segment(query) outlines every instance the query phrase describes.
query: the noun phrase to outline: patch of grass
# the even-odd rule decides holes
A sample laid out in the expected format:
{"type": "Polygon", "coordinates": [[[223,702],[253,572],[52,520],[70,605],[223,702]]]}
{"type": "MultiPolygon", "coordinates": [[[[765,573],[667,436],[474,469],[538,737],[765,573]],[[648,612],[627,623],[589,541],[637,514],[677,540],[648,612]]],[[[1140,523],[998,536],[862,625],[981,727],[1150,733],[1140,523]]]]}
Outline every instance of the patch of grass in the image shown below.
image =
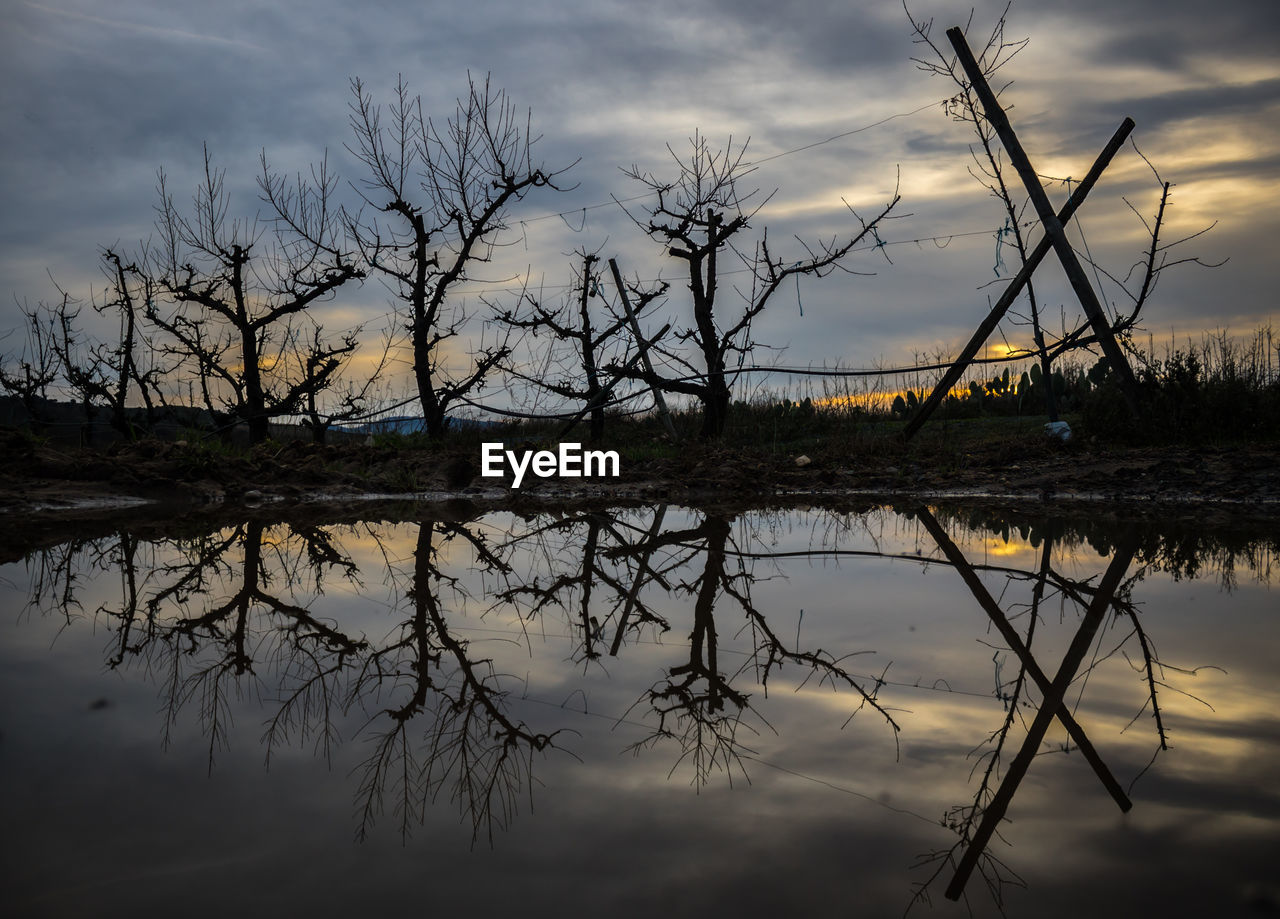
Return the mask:
{"type": "Polygon", "coordinates": [[[1280,349],[1268,325],[1243,342],[1231,339],[1224,331],[1204,338],[1201,342],[1167,346],[1162,357],[1154,357],[1153,348],[1135,352],[1137,377],[1142,413],[1138,420],[1132,420],[1113,377],[1107,375],[1084,403],[1082,418],[1084,429],[1092,435],[1125,443],[1194,444],[1268,440],[1280,437],[1280,349]]]}
{"type": "Polygon", "coordinates": [[[239,445],[213,437],[195,436],[176,448],[170,454],[176,467],[184,479],[190,480],[205,479],[218,479],[220,474],[230,463],[243,461],[251,455],[252,449],[246,445],[239,445]]]}

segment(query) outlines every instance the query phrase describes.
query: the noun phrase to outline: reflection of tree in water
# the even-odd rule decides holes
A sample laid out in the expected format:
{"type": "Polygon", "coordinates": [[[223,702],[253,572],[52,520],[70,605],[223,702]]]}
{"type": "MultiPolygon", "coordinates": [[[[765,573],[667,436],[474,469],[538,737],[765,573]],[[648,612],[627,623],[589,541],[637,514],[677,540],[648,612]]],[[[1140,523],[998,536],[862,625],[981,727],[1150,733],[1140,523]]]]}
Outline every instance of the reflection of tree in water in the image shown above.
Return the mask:
{"type": "MultiPolygon", "coordinates": [[[[528,531],[511,535],[503,547],[514,555],[517,549],[536,561],[528,576],[496,594],[498,603],[512,604],[526,624],[556,608],[566,613],[575,638],[574,660],[604,665],[605,651],[616,658],[628,642],[641,640],[647,629],[668,633],[676,612],[692,602],[687,659],[669,668],[622,717],[635,716],[642,710],[651,718],[649,735],[629,747],[634,752],[670,744],[678,750],[672,772],[689,764],[695,785],[702,785],[718,771],[730,776],[743,770],[743,757],[753,755],[743,738],[771,728],[740,684],[749,681],[767,691],[770,678],[789,664],[803,674],[799,684],[815,679],[838,689],[852,690],[858,699],[853,712],[869,706],[880,712],[896,733],[898,726],[876,699],[882,682],[854,677],[843,667],[843,660],[821,649],[794,648],[782,640],[752,599],[751,588],[757,577],[751,565],[768,554],[743,551],[733,536],[737,515],[709,514],[694,527],[663,529],[667,509],[660,505],[645,522],[642,513],[598,510],[536,519],[528,531]],[[718,623],[727,621],[751,637],[751,649],[735,669],[724,667],[718,623]]],[[[777,523],[773,517],[753,519],[745,540],[753,546],[764,541],[755,527],[777,523]]]]}
{"type": "Polygon", "coordinates": [[[869,706],[880,714],[897,733],[899,726],[876,698],[883,682],[875,680],[869,689],[841,665],[848,655],[838,658],[821,649],[791,648],[780,638],[751,598],[755,554],[741,551],[732,536],[734,517],[709,514],[697,527],[660,533],[627,551],[651,553],[661,547],[679,547],[685,551],[678,564],[691,566],[702,557],[702,571],[690,581],[679,582],[675,589],[694,598],[688,660],[669,668],[664,678],[652,686],[628,713],[645,702],[658,720],[647,737],[631,746],[634,752],[672,741],[680,751],[673,772],[685,761],[692,766],[695,785],[704,784],[716,770],[732,777],[735,768],[745,774],[741,758],[752,751],[739,741],[739,731],[758,732],[758,727],[743,720],[750,715],[763,726],[772,729],[751,703],[749,695],[732,684],[749,672],[766,692],[770,677],[789,664],[805,673],[800,685],[814,678],[837,689],[851,689],[859,699],[853,713],[869,706]],[[727,602],[741,612],[753,649],[733,674],[721,670],[717,625],[717,605],[723,622],[727,602]]]}
{"type": "Polygon", "coordinates": [[[320,527],[270,526],[260,521],[253,521],[192,539],[139,545],[136,539],[122,533],[106,556],[119,566],[125,583],[121,604],[100,606],[97,615],[114,623],[115,648],[109,662],[112,667],[140,666],[164,686],[166,744],[184,708],[195,705],[209,744],[210,769],[217,750],[227,745],[232,702],[255,693],[280,700],[280,708],[267,724],[267,758],[276,742],[294,726],[306,737],[315,732],[317,745],[327,754],[333,737],[330,713],[341,702],[342,682],[352,661],[368,649],[368,643],[315,616],[298,598],[322,594],[326,576],[333,571],[353,581],[359,576],[355,564],[335,545],[333,534],[320,527]],[[148,558],[140,574],[139,553],[145,548],[148,558]]]}
{"type": "MultiPolygon", "coordinates": [[[[490,609],[514,610],[525,627],[554,608],[566,612],[576,643],[575,660],[600,662],[652,631],[668,632],[674,611],[691,606],[687,658],[671,667],[639,700],[656,722],[635,750],[675,743],[676,766],[692,764],[695,784],[742,768],[743,732],[769,727],[743,683],[766,690],[777,672],[792,667],[800,684],[813,679],[856,694],[854,707],[875,707],[897,733],[898,725],[876,699],[882,683],[853,677],[837,655],[784,642],[751,597],[755,560],[734,540],[735,517],[711,514],[693,527],[664,529],[666,509],[647,512],[593,512],[540,517],[492,544],[477,523],[425,521],[419,525],[411,570],[394,559],[387,534],[366,525],[357,534],[380,549],[386,570],[363,577],[391,582],[406,616],[377,641],[310,612],[333,575],[356,581],[361,576],[343,544],[343,528],[249,522],[192,538],[143,541],[125,531],[93,544],[94,566],[121,571],[120,601],[96,612],[112,623],[111,667],[136,666],[163,685],[166,739],[184,711],[195,709],[208,740],[210,764],[228,740],[233,702],[246,696],[274,700],[263,734],[268,756],[282,743],[310,743],[329,756],[341,715],[357,709],[369,716],[360,734],[369,747],[358,770],[361,835],[388,809],[406,834],[441,794],[454,800],[477,835],[507,824],[531,776],[533,755],[552,747],[555,733],[536,730],[508,713],[506,679],[489,659],[477,657],[451,624],[475,605],[460,572],[442,561],[446,544],[463,545],[468,575],[483,575],[490,609]],[[720,631],[726,621],[751,639],[741,665],[726,668],[720,655],[720,631]],[[513,566],[523,557],[537,564],[519,575],[513,566]]],[[[51,551],[38,602],[68,610],[74,603],[82,545],[51,551]]]]}
{"type": "Polygon", "coordinates": [[[512,555],[517,548],[532,562],[530,570],[494,595],[496,603],[512,605],[528,622],[556,607],[570,614],[577,642],[574,657],[585,662],[600,660],[604,652],[607,626],[612,626],[614,635],[607,652],[615,657],[628,635],[638,635],[648,625],[664,632],[669,629],[668,621],[642,599],[641,591],[646,583],[654,583],[669,593],[671,589],[662,566],[651,564],[657,546],[652,539],[659,532],[666,513],[666,506],[659,506],[647,531],[636,528],[625,512],[594,511],[555,516],[509,538],[502,548],[512,555]]]}
{"type": "MultiPolygon", "coordinates": [[[[122,584],[118,602],[101,604],[95,615],[111,624],[110,667],[137,667],[162,685],[166,745],[183,712],[194,706],[207,739],[210,770],[217,751],[228,744],[234,702],[246,698],[273,700],[263,736],[268,758],[279,743],[311,743],[328,758],[342,714],[358,708],[370,712],[363,731],[373,750],[361,765],[359,791],[362,836],[381,811],[385,796],[392,795],[403,833],[424,816],[427,804],[445,790],[471,822],[475,835],[504,824],[530,775],[529,757],[551,745],[552,735],[535,733],[506,715],[503,692],[489,661],[470,657],[467,642],[452,634],[439,596],[442,584],[460,593],[458,581],[439,570],[433,539],[467,541],[478,564],[501,572],[503,564],[465,524],[425,522],[420,526],[411,583],[402,593],[411,605],[408,616],[378,645],[310,611],[333,572],[361,586],[357,566],[341,543],[342,528],[249,522],[189,539],[144,541],[124,531],[111,538],[69,543],[37,554],[30,605],[72,618],[78,610],[77,590],[86,571],[119,569],[122,584]]],[[[383,533],[363,526],[361,534],[387,552],[383,533]]]]}
{"type": "MultiPolygon", "coordinates": [[[[649,736],[633,745],[633,750],[657,745],[661,740],[673,740],[681,752],[673,771],[686,759],[693,767],[695,783],[703,783],[718,768],[731,777],[734,765],[741,769],[738,735],[744,713],[750,712],[749,695],[735,690],[720,668],[714,606],[722,589],[727,593],[739,576],[725,571],[725,546],[730,534],[730,522],[727,518],[708,516],[700,526],[691,530],[665,533],[659,539],[665,542],[701,545],[705,559],[701,575],[692,582],[679,583],[678,589],[695,596],[688,662],[670,667],[665,679],[654,685],[644,698],[659,720],[649,736]]],[[[733,595],[736,599],[748,593],[748,583],[744,583],[733,595]]]]}
{"type": "Polygon", "coordinates": [[[439,593],[444,586],[464,598],[459,580],[444,573],[438,565],[438,544],[456,539],[469,543],[478,559],[494,571],[507,569],[481,538],[462,524],[425,521],[419,525],[411,586],[405,593],[412,605],[410,618],[398,625],[390,641],[376,649],[364,660],[354,695],[363,701],[391,694],[397,703],[374,714],[367,728],[371,752],[360,766],[361,836],[382,810],[389,785],[404,835],[414,822],[423,822],[427,805],[446,792],[470,820],[474,835],[506,826],[526,785],[532,785],[532,755],[551,746],[556,733],[538,733],[508,715],[504,702],[507,695],[491,660],[469,656],[468,643],[451,632],[439,593]],[[380,714],[390,723],[379,724],[380,714]]]}
{"type": "MultiPolygon", "coordinates": [[[[809,553],[774,552],[782,516],[706,514],[693,525],[668,524],[666,508],[543,515],[512,524],[497,540],[486,523],[428,520],[417,523],[411,562],[395,558],[400,534],[382,525],[308,526],[252,521],[193,537],[145,539],[125,529],[97,539],[78,539],[31,555],[31,606],[75,619],[86,582],[118,571],[118,597],[95,608],[96,620],[111,624],[107,661],[112,668],[136,668],[162,685],[167,736],[192,709],[208,737],[209,762],[228,741],[233,704],[246,695],[271,700],[263,739],[269,757],[278,744],[309,744],[328,756],[342,717],[354,711],[366,716],[358,737],[367,745],[356,773],[360,836],[390,810],[406,835],[441,796],[454,801],[476,837],[504,827],[531,786],[536,755],[557,747],[557,732],[532,728],[513,713],[513,679],[460,635],[472,615],[515,616],[514,638],[559,610],[571,629],[574,663],[606,670],[610,657],[688,621],[687,645],[628,710],[648,731],[632,750],[675,749],[672,772],[687,767],[698,787],[722,771],[731,781],[752,755],[749,737],[770,729],[758,699],[783,670],[793,683],[822,682],[849,695],[851,712],[873,708],[898,737],[899,725],[878,698],[887,676],[862,676],[849,669],[850,655],[788,641],[779,634],[774,613],[758,608],[752,589],[790,554],[889,557],[883,549],[843,550],[841,543],[860,515],[818,517],[830,530],[809,553]],[[396,593],[391,627],[374,639],[316,613],[316,601],[334,581],[388,583],[396,593]],[[359,538],[383,563],[360,573],[345,542],[359,538]]],[[[946,812],[955,843],[921,860],[927,876],[916,895],[924,900],[933,882],[954,871],[948,895],[961,895],[969,872],[978,871],[998,903],[1015,875],[988,846],[1055,718],[1122,810],[1129,800],[1064,701],[1066,689],[1109,658],[1128,659],[1144,688],[1139,717],[1153,717],[1158,753],[1168,745],[1160,697],[1179,671],[1162,664],[1131,595],[1136,582],[1155,565],[1189,567],[1179,542],[1128,529],[1094,532],[1042,520],[1026,524],[997,516],[965,522],[1008,537],[1017,528],[1040,550],[1028,569],[970,562],[949,535],[956,518],[920,509],[912,515],[922,550],[890,557],[953,568],[1004,643],[997,653],[996,695],[1005,708],[1000,722],[975,750],[973,799],[946,812]],[[1057,672],[1045,672],[1031,652],[1051,602],[1066,621],[1079,614],[1077,634],[1057,672]],[[1069,576],[1059,570],[1066,546],[1086,543],[1112,557],[1101,576],[1069,576]],[[1002,577],[1023,587],[1021,606],[983,584],[1002,577]],[[1085,664],[1084,653],[1095,641],[1099,651],[1085,664]]],[[[1203,546],[1220,558],[1265,562],[1267,545],[1203,546]]]]}

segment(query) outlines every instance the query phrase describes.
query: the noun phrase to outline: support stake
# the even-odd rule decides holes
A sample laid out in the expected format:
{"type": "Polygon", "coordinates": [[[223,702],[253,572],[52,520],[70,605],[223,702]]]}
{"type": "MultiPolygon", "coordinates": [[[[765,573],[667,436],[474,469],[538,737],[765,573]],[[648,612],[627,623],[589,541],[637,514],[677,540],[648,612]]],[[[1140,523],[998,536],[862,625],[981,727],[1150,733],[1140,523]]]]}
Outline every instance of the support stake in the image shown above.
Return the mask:
{"type": "Polygon", "coordinates": [[[977,93],[990,123],[1000,137],[1012,164],[1018,172],[1057,255],[1106,356],[1119,379],[1122,393],[1133,417],[1138,416],[1138,401],[1136,380],[1122,349],[1116,340],[1101,304],[1067,238],[1062,224],[1041,184],[1039,179],[1009,122],[958,27],[952,27],[946,33],[974,89],[977,93]]]}

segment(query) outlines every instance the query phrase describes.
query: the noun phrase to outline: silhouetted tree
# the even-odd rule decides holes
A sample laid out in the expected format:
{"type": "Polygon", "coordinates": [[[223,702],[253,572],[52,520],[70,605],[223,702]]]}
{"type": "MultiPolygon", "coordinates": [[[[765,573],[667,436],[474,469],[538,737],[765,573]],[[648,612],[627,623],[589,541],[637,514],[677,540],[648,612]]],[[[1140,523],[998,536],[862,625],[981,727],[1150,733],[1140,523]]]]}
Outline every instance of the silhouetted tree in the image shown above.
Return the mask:
{"type": "MultiPolygon", "coordinates": [[[[944,53],[930,36],[932,21],[916,21],[904,5],[912,24],[916,44],[928,49],[932,56],[928,59],[914,57],[913,62],[922,70],[933,75],[947,77],[956,84],[959,92],[946,103],[947,111],[954,120],[969,125],[978,143],[969,147],[973,162],[968,171],[999,203],[1004,213],[1004,223],[997,238],[997,246],[1005,245],[1007,235],[1016,253],[1019,267],[1026,264],[1028,249],[1023,227],[1029,202],[1024,195],[1018,203],[1005,180],[1005,158],[994,128],[987,119],[980,101],[953,55],[944,53]]],[[[1039,353],[1046,411],[1051,421],[1059,420],[1052,382],[1052,368],[1041,323],[1041,310],[1032,280],[1028,279],[1025,287],[1029,312],[1023,319],[1031,325],[1034,344],[1039,353]]],[[[1002,15],[994,27],[981,52],[980,61],[988,80],[1026,46],[1028,39],[1008,40],[1004,35],[1005,19],[1002,15]]],[[[1001,256],[997,251],[997,266],[1001,256]]]]}
{"type": "Polygon", "coordinates": [[[695,396],[703,406],[702,438],[716,438],[723,433],[731,398],[729,356],[747,354],[755,347],[750,326],[782,283],[795,275],[822,277],[837,269],[841,260],[884,219],[899,201],[896,191],[891,201],[870,222],[859,219],[861,230],[848,237],[804,245],[805,255],[798,259],[777,257],[770,248],[766,229],[754,245],[741,246],[742,234],[767,200],[752,204],[758,190],[744,191],[739,184],[753,169],[744,159],[747,143],[735,147],[731,139],[723,150],[714,150],[702,135],[694,133],[689,151],[684,157],[668,147],[677,169],[674,179],[659,178],[634,166],[624,172],[650,190],[656,198],[644,219],[629,215],[646,234],[665,245],[669,255],[685,263],[692,303],[693,325],[677,336],[677,341],[692,342],[702,361],[702,367],[662,348],[667,357],[689,372],[690,379],[648,379],[666,391],[695,396]],[[722,261],[728,257],[751,273],[748,286],[732,288],[738,299],[731,306],[720,299],[720,276],[726,269],[722,261]]]}
{"type": "MultiPolygon", "coordinates": [[[[968,126],[977,142],[969,146],[973,162],[968,172],[998,201],[1005,221],[997,236],[997,274],[1003,247],[1010,244],[1017,255],[1017,269],[1025,267],[1032,247],[1024,233],[1031,199],[1023,192],[1016,192],[1006,181],[1008,163],[997,134],[976,91],[953,51],[931,38],[933,20],[919,20],[903,5],[924,56],[912,59],[920,70],[952,82],[957,91],[944,105],[953,120],[968,126]]],[[[1141,257],[1122,274],[1111,272],[1094,258],[1086,241],[1080,259],[1094,270],[1100,301],[1111,310],[1105,321],[1113,335],[1122,339],[1132,333],[1164,270],[1188,262],[1218,268],[1195,257],[1174,257],[1174,248],[1209,231],[1213,224],[1172,242],[1163,241],[1162,233],[1172,187],[1133,143],[1133,149],[1152,171],[1159,193],[1153,216],[1145,218],[1128,199],[1124,201],[1142,223],[1150,241],[1141,257]],[[1104,275],[1128,306],[1119,305],[1101,289],[1104,275]]],[[[1027,314],[1009,313],[1015,323],[1031,327],[1032,348],[1010,349],[1011,357],[1035,357],[1038,367],[1020,381],[1020,389],[1041,389],[1050,420],[1057,420],[1058,409],[1052,365],[1056,358],[1078,348],[1096,345],[1100,339],[1089,321],[1063,313],[1062,329],[1055,335],[1044,328],[1042,305],[1038,300],[1030,277],[1026,280],[1027,314]]],[[[1008,6],[995,23],[977,55],[977,63],[988,82],[1028,44],[1028,39],[1010,39],[1005,35],[1008,6]]],[[[1073,180],[1069,178],[1050,180],[1063,183],[1070,194],[1073,180]]],[[[997,99],[1005,87],[991,87],[997,99]]]]}
{"type": "Polygon", "coordinates": [[[369,413],[371,394],[381,382],[390,361],[395,340],[389,332],[383,338],[380,354],[374,363],[359,372],[356,380],[344,380],[344,370],[350,365],[349,358],[358,349],[357,330],[342,336],[336,345],[327,340],[321,326],[313,325],[310,337],[294,336],[291,358],[300,370],[300,380],[311,385],[304,386],[305,393],[299,410],[304,414],[302,425],[311,430],[314,443],[326,443],[328,432],[334,425],[356,419],[369,413]],[[325,405],[321,400],[325,394],[329,397],[325,405]]]}
{"type": "Polygon", "coordinates": [[[230,197],[224,186],[224,171],[213,168],[207,146],[204,155],[204,177],[195,194],[191,214],[181,213],[160,174],[157,227],[159,240],[151,252],[158,285],[175,306],[165,311],[155,299],[148,303],[147,318],[173,338],[172,351],[196,366],[202,400],[211,413],[246,423],[252,443],[267,439],[271,418],[296,413],[307,395],[325,388],[351,348],[348,339],[326,349],[311,373],[291,376],[283,372],[293,318],[365,273],[342,247],[341,226],[329,203],[335,181],[321,164],[310,182],[298,178],[296,188],[270,172],[264,155],[259,183],[265,199],[276,212],[269,229],[255,219],[228,219],[230,197]]]}
{"type": "Polygon", "coordinates": [[[532,162],[534,138],[528,116],[522,120],[505,92],[469,78],[467,94],[458,100],[454,114],[439,125],[423,113],[420,95],[411,95],[403,79],[399,80],[383,124],[384,107],[376,104],[359,79],[352,80],[351,124],[355,144],[349,148],[366,169],[358,187],[368,208],[382,217],[346,214],[346,222],[369,267],[383,279],[401,305],[412,342],[414,375],[428,432],[434,439],[444,435],[449,407],[477,388],[508,353],[506,342],[480,347],[462,376],[452,376],[445,367],[445,343],[456,336],[467,316],[448,302],[453,287],[470,278],[478,265],[490,262],[512,206],[537,187],[557,188],[554,180],[566,170],[548,171],[532,162]]]}
{"type": "MultiPolygon", "coordinates": [[[[610,373],[608,357],[622,357],[612,346],[627,340],[618,334],[630,322],[621,309],[611,309],[603,327],[593,323],[591,299],[605,299],[600,272],[592,267],[599,262],[597,252],[580,251],[576,253],[583,265],[575,274],[572,296],[556,307],[549,307],[530,291],[524,291],[517,309],[499,312],[498,318],[507,325],[532,332],[536,337],[547,331],[558,341],[572,342],[576,352],[576,366],[570,364],[561,378],[550,377],[551,365],[556,356],[551,347],[545,353],[546,364],[538,375],[525,374],[511,367],[507,372],[542,390],[562,397],[584,401],[584,410],[590,409],[590,437],[597,442],[603,437],[606,404],[610,389],[602,378],[610,373]]],[[[631,287],[636,302],[632,309],[637,316],[666,292],[668,284],[661,283],[652,287],[631,287]]]]}
{"type": "Polygon", "coordinates": [[[15,355],[7,355],[0,363],[0,389],[19,399],[33,424],[38,424],[47,420],[46,404],[50,387],[58,379],[61,366],[56,345],[56,332],[54,320],[43,307],[22,307],[25,320],[25,338],[22,349],[15,355]]]}
{"type": "Polygon", "coordinates": [[[56,335],[54,345],[62,366],[62,376],[82,401],[87,420],[91,422],[100,405],[108,408],[111,427],[127,438],[135,437],[135,427],[129,418],[128,410],[135,397],[143,402],[147,428],[154,427],[165,399],[160,383],[169,368],[156,363],[156,353],[143,333],[144,306],[153,302],[159,291],[155,278],[142,271],[136,262],[127,262],[113,250],[105,249],[101,256],[101,268],[109,284],[101,298],[94,296],[91,301],[93,310],[100,314],[116,312],[120,325],[119,340],[114,344],[89,340],[74,327],[81,309],[64,290],[55,314],[56,335]]]}

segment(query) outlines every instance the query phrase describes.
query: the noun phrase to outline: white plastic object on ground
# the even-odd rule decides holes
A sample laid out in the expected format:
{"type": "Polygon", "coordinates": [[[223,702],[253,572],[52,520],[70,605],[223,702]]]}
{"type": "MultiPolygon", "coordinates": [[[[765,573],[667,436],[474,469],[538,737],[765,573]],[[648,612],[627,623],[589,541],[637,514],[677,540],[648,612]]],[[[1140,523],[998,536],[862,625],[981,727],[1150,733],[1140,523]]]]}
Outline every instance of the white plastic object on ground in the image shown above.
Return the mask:
{"type": "Polygon", "coordinates": [[[1069,424],[1064,421],[1046,423],[1044,427],[1046,436],[1052,438],[1056,439],[1064,443],[1071,440],[1072,434],[1069,424]]]}

